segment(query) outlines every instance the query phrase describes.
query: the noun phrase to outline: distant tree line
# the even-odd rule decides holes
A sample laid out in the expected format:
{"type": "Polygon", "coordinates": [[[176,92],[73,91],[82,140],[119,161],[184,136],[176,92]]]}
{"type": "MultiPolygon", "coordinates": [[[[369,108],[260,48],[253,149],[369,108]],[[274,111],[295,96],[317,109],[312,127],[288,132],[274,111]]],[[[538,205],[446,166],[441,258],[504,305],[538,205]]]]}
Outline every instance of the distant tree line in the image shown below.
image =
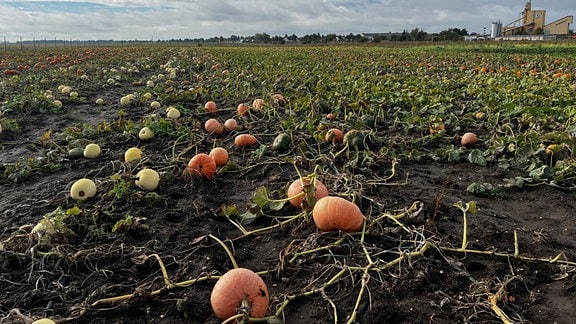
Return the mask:
{"type": "MultiPolygon", "coordinates": [[[[463,40],[465,36],[469,35],[467,29],[452,28],[436,33],[430,34],[419,28],[415,28],[410,31],[406,30],[398,33],[370,33],[338,35],[332,33],[324,35],[317,33],[298,36],[294,34],[290,35],[285,34],[284,36],[278,35],[272,36],[266,33],[257,33],[251,36],[243,36],[233,35],[226,37],[221,36],[208,38],[178,39],[165,40],[171,42],[217,43],[245,43],[268,44],[283,44],[290,43],[311,44],[334,43],[375,43],[387,41],[393,41],[397,42],[408,41],[458,41],[463,40]]],[[[160,40],[157,42],[164,42],[160,40]]]]}
{"type": "MultiPolygon", "coordinates": [[[[266,44],[288,44],[292,43],[305,44],[342,43],[377,43],[390,41],[393,42],[421,42],[425,41],[432,42],[460,41],[464,40],[464,36],[475,35],[482,36],[474,33],[469,34],[466,29],[450,28],[437,33],[428,33],[419,28],[415,28],[409,31],[405,29],[401,32],[349,34],[343,35],[339,35],[332,33],[324,35],[317,33],[300,36],[294,34],[290,35],[278,35],[272,36],[266,33],[256,33],[255,35],[247,36],[232,35],[228,37],[219,36],[208,38],[192,38],[161,40],[151,41],[158,43],[169,42],[198,43],[243,43],[266,44]]],[[[39,46],[47,47],[49,44],[57,47],[93,45],[124,44],[133,44],[150,43],[150,40],[97,40],[93,41],[77,40],[69,40],[55,39],[51,40],[43,39],[36,39],[32,40],[21,40],[16,44],[25,45],[32,44],[34,47],[39,46]]],[[[569,29],[568,37],[576,39],[573,29],[569,29]]],[[[5,48],[7,43],[4,39],[5,48]]]]}

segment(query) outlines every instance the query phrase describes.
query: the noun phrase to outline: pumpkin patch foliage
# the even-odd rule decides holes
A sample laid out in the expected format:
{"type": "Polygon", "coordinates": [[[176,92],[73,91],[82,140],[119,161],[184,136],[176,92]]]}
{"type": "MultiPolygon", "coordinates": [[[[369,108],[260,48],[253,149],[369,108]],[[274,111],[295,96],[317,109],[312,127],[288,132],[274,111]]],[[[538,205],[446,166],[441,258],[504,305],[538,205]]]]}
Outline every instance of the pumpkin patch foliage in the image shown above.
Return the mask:
{"type": "Polygon", "coordinates": [[[0,322],[29,322],[48,317],[57,322],[211,323],[264,321],[271,323],[400,323],[571,322],[573,317],[576,248],[574,220],[576,181],[576,46],[570,42],[530,43],[494,43],[397,46],[386,45],[254,46],[139,45],[35,49],[7,47],[0,59],[0,143],[0,282],[0,322]]]}

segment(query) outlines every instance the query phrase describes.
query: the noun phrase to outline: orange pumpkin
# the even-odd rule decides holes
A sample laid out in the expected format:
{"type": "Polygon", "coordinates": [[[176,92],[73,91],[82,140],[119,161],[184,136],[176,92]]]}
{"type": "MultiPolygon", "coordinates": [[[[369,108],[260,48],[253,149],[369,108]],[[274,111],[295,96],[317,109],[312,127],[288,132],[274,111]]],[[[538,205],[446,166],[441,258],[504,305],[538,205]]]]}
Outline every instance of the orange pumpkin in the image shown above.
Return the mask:
{"type": "Polygon", "coordinates": [[[237,314],[239,308],[248,306],[249,316],[255,318],[261,318],[265,317],[269,302],[269,295],[267,287],[265,283],[259,275],[249,269],[241,268],[235,268],[221,276],[212,289],[210,300],[213,311],[220,320],[225,320],[237,314]]]}
{"type": "Polygon", "coordinates": [[[325,140],[330,143],[341,143],[343,140],[344,136],[343,132],[340,129],[334,128],[330,129],[329,129],[325,136],[325,140]]]}
{"type": "Polygon", "coordinates": [[[213,101],[209,101],[205,103],[205,106],[204,106],[207,111],[211,113],[216,113],[217,109],[217,106],[215,102],[213,101]]]}
{"type": "Polygon", "coordinates": [[[225,149],[221,147],[215,147],[210,151],[209,155],[214,161],[217,167],[218,166],[222,166],[227,164],[228,163],[229,155],[226,149],[225,149]]]}
{"type": "Polygon", "coordinates": [[[223,125],[218,120],[214,118],[209,118],[205,123],[204,127],[207,132],[211,134],[214,134],[219,135],[223,133],[225,129],[223,125]]]}
{"type": "Polygon", "coordinates": [[[13,69],[8,69],[4,71],[4,74],[7,75],[18,75],[21,73],[17,70],[13,69]]]}
{"type": "Polygon", "coordinates": [[[364,221],[364,216],[357,205],[343,198],[334,196],[328,196],[318,200],[315,205],[312,211],[313,219],[317,227],[321,230],[326,231],[341,230],[347,232],[354,232],[359,230],[362,228],[364,221]]]}
{"type": "Polygon", "coordinates": [[[204,153],[200,153],[191,158],[187,165],[187,170],[190,175],[198,177],[211,178],[215,174],[216,170],[216,164],[213,158],[204,153]]]}
{"type": "MultiPolygon", "coordinates": [[[[306,194],[301,194],[304,190],[304,186],[311,186],[311,179],[305,177],[301,179],[300,178],[293,181],[288,188],[287,193],[287,197],[293,197],[289,200],[290,204],[297,208],[301,208],[306,194]]],[[[326,186],[320,181],[316,180],[314,184],[314,197],[318,200],[329,195],[329,192],[326,186]]]]}
{"type": "Polygon", "coordinates": [[[468,132],[464,134],[461,139],[461,145],[466,147],[470,147],[474,146],[477,142],[478,141],[477,137],[474,133],[470,132],[468,132]]]}
{"type": "Polygon", "coordinates": [[[249,112],[249,107],[248,105],[244,103],[240,103],[237,107],[237,111],[238,115],[243,116],[247,115],[249,112]]]}
{"type": "Polygon", "coordinates": [[[224,126],[225,130],[230,131],[236,130],[238,126],[238,124],[236,120],[232,118],[229,118],[231,119],[227,119],[224,123],[224,126]]]}
{"type": "Polygon", "coordinates": [[[259,98],[253,101],[252,106],[253,107],[256,109],[260,109],[264,108],[265,104],[265,101],[263,99],[259,98]]]}
{"type": "Polygon", "coordinates": [[[286,105],[286,101],[283,95],[276,93],[278,94],[274,94],[272,97],[274,104],[276,104],[280,106],[284,106],[286,105]]]}
{"type": "Polygon", "coordinates": [[[235,137],[235,141],[234,141],[237,146],[244,147],[251,146],[257,143],[257,140],[255,136],[248,134],[240,134],[235,137]]]}

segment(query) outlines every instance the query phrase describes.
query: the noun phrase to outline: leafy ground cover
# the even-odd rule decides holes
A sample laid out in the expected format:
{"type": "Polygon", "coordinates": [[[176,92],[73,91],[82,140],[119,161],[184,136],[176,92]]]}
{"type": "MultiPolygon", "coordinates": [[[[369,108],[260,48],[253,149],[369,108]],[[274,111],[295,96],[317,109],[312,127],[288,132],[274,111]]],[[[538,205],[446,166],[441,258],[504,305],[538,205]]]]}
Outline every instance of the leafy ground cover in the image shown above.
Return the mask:
{"type": "Polygon", "coordinates": [[[7,51],[1,56],[0,99],[0,223],[0,323],[24,323],[47,316],[59,322],[110,323],[219,323],[210,306],[210,293],[218,277],[236,265],[258,272],[268,286],[270,303],[265,321],[293,323],[403,323],[570,322],[576,310],[574,199],[576,168],[574,153],[576,70],[572,43],[533,43],[396,48],[360,46],[278,47],[121,47],[7,51]],[[366,218],[359,232],[318,231],[309,213],[286,203],[288,185],[300,177],[311,176],[325,184],[331,194],[356,203],[366,218]],[[197,153],[208,153],[213,147],[224,147],[230,158],[210,179],[189,174],[186,163],[197,153]],[[80,178],[94,180],[98,194],[82,202],[70,198],[71,185],[80,178]],[[157,189],[146,192],[136,185],[137,173],[146,167],[157,171],[161,179],[157,189]],[[218,134],[207,133],[203,125],[210,119],[238,121],[238,128],[218,134]],[[245,147],[234,144],[237,134],[252,134],[258,143],[245,147]],[[102,153],[93,160],[82,155],[89,143],[99,144],[102,153]],[[144,157],[125,163],[124,152],[138,146],[144,157]],[[461,146],[462,135],[473,131],[479,139],[474,145],[461,146]],[[345,143],[325,136],[331,128],[347,133],[345,143]],[[264,105],[239,115],[237,105],[259,106],[253,100],[262,98],[264,105]],[[155,137],[143,141],[138,134],[146,126],[155,137]],[[168,118],[169,107],[179,110],[180,118],[168,118]],[[211,113],[204,103],[214,100],[218,109],[211,113]]]}

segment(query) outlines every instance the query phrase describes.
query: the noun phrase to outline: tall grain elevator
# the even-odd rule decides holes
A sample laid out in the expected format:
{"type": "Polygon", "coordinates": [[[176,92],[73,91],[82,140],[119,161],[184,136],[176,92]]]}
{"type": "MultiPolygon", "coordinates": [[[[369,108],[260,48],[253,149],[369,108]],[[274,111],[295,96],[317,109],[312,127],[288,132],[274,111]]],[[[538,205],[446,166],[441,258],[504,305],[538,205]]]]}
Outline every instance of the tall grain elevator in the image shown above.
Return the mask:
{"type": "Polygon", "coordinates": [[[502,36],[525,35],[533,35],[537,34],[552,35],[565,35],[569,34],[569,27],[573,22],[573,16],[566,16],[550,23],[546,24],[546,10],[533,10],[531,0],[526,2],[526,4],[520,18],[508,24],[501,29],[502,36]]]}

